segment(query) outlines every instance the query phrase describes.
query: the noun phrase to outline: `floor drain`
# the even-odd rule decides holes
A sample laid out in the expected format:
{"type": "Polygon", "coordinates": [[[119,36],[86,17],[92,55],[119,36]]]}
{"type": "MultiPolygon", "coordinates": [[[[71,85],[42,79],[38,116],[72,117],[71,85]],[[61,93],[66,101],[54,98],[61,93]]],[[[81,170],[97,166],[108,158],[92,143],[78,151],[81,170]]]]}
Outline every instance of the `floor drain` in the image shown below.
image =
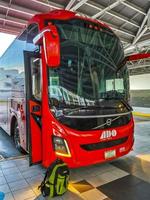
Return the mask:
{"type": "Polygon", "coordinates": [[[4,160],[4,158],[1,154],[0,156],[0,161],[3,160],[4,160]]]}

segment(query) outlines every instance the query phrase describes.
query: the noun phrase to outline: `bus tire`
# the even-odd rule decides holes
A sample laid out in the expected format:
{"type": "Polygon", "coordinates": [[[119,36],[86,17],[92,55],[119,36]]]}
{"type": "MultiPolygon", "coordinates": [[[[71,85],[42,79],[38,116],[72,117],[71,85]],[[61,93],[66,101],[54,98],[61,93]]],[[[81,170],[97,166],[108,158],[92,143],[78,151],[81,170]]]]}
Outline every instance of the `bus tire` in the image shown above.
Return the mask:
{"type": "Polygon", "coordinates": [[[14,130],[13,138],[15,145],[16,149],[21,153],[24,153],[24,151],[22,147],[21,146],[20,141],[20,137],[18,124],[17,120],[15,121],[14,130]]]}

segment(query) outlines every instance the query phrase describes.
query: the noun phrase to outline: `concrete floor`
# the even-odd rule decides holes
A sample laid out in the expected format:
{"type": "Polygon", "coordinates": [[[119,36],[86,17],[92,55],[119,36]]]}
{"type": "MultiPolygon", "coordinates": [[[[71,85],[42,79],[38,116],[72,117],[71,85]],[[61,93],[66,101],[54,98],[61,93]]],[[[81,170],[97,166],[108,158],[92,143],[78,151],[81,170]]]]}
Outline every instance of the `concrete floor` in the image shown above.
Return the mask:
{"type": "Polygon", "coordinates": [[[1,127],[0,129],[0,154],[1,158],[7,158],[20,156],[22,155],[15,147],[13,140],[10,136],[6,134],[4,130],[1,127]]]}
{"type": "MultiPolygon", "coordinates": [[[[71,170],[69,189],[67,193],[61,197],[53,198],[56,200],[123,200],[150,200],[150,133],[150,121],[143,121],[137,120],[135,128],[135,141],[134,150],[127,155],[110,163],[100,164],[95,165],[71,170]]],[[[28,167],[28,159],[29,158],[25,157],[20,159],[6,160],[0,162],[0,191],[5,192],[5,200],[23,200],[44,199],[40,194],[38,187],[43,178],[45,170],[39,165],[37,166],[28,167]]]]}

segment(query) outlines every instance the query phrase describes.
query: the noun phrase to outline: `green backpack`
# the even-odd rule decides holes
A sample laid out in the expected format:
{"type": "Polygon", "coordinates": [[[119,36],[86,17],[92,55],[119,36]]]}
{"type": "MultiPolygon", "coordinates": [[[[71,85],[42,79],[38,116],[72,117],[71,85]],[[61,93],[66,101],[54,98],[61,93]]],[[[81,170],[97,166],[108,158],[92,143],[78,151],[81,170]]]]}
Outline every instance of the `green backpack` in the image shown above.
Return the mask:
{"type": "Polygon", "coordinates": [[[67,164],[62,161],[63,160],[58,159],[55,161],[50,166],[47,170],[45,175],[44,179],[39,187],[41,190],[41,192],[44,197],[48,196],[49,197],[61,196],[62,195],[67,191],[69,179],[69,170],[67,164]]]}

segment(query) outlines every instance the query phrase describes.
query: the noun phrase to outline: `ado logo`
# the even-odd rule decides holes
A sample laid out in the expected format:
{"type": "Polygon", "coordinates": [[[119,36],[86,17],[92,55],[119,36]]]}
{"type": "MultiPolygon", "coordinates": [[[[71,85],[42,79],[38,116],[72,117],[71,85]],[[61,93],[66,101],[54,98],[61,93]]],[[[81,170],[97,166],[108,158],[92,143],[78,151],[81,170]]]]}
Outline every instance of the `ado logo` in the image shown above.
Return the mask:
{"type": "Polygon", "coordinates": [[[117,135],[117,131],[114,129],[112,130],[107,130],[102,132],[100,139],[105,139],[109,138],[114,137],[117,135]]]}

